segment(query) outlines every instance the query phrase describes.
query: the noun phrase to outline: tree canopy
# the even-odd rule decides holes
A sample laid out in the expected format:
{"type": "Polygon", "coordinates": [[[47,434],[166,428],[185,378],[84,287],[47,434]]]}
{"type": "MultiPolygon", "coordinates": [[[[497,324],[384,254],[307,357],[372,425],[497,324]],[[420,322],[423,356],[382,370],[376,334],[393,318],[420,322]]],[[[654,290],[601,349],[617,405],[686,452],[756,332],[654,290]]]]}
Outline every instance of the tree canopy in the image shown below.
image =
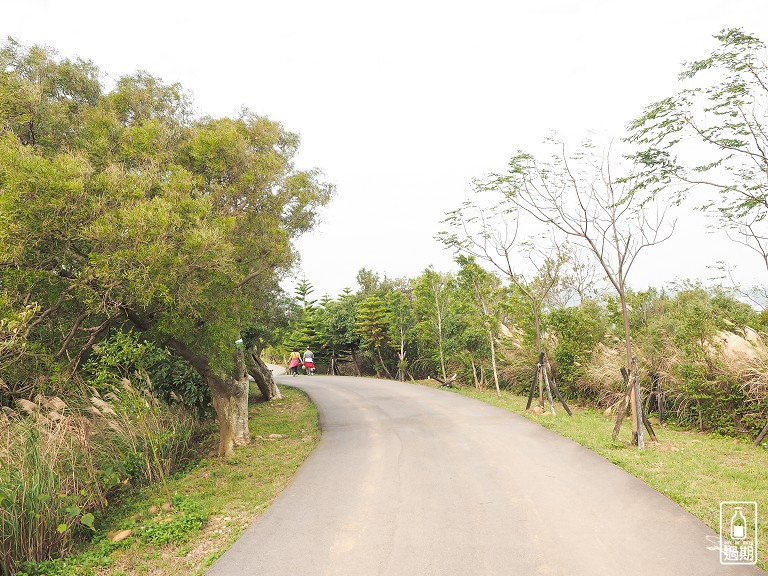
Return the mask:
{"type": "Polygon", "coordinates": [[[187,358],[222,395],[233,393],[221,384],[238,366],[232,347],[244,329],[263,321],[263,310],[276,306],[280,280],[297,261],[293,241],[315,225],[317,211],[330,200],[333,190],[317,170],[297,170],[293,163],[300,139],[279,123],[245,109],[233,118],[194,117],[189,96],[182,88],[142,72],[121,78],[110,93],[102,88],[99,69],[89,61],[60,59],[51,49],[22,46],[11,39],[0,51],[0,317],[24,319],[15,337],[13,361],[0,366],[4,390],[12,395],[25,388],[26,379],[62,380],[75,372],[93,345],[110,329],[131,325],[187,358]]]}

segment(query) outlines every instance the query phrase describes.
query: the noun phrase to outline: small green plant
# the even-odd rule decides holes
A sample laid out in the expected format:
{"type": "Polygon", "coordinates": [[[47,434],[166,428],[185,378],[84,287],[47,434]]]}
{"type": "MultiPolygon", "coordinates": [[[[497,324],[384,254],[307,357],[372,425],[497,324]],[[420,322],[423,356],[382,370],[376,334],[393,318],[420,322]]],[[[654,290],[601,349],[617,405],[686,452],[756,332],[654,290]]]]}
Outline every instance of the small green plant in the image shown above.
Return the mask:
{"type": "Polygon", "coordinates": [[[158,546],[162,546],[173,542],[178,543],[187,541],[192,533],[202,528],[207,520],[208,516],[200,502],[191,498],[177,495],[173,499],[175,513],[169,516],[155,518],[149,525],[141,527],[138,533],[141,541],[158,546]]]}
{"type": "Polygon", "coordinates": [[[107,401],[95,393],[91,398],[91,412],[96,416],[95,421],[97,441],[92,446],[98,457],[108,468],[107,478],[113,478],[115,474],[136,483],[165,482],[166,477],[173,472],[186,452],[194,427],[193,418],[183,409],[164,406],[151,394],[149,382],[142,388],[135,387],[126,378],[119,389],[106,395],[107,401]]]}

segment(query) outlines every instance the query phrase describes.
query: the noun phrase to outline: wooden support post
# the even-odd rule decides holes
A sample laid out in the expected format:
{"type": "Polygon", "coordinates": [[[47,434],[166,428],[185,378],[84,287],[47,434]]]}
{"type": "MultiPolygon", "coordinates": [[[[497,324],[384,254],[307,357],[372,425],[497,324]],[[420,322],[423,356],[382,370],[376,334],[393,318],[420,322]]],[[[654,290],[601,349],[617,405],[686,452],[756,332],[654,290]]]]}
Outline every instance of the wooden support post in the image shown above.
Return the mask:
{"type": "Polygon", "coordinates": [[[648,417],[643,413],[642,418],[643,418],[643,422],[647,431],[649,435],[649,439],[654,442],[658,442],[655,432],[648,417]]]}
{"type": "MultiPolygon", "coordinates": [[[[568,415],[572,417],[572,413],[569,407],[565,401],[562,397],[556,384],[554,378],[550,383],[552,389],[568,415]]],[[[542,355],[542,365],[546,375],[547,365],[546,359],[542,355]]]]}
{"type": "Polygon", "coordinates": [[[446,380],[443,380],[439,378],[431,376],[428,376],[428,379],[434,380],[441,384],[441,387],[450,388],[452,388],[451,383],[455,381],[457,377],[457,374],[454,374],[452,377],[446,380]]]}
{"type": "Polygon", "coordinates": [[[543,364],[543,351],[539,356],[539,360],[537,364],[527,401],[526,410],[530,409],[532,402],[533,395],[535,390],[536,384],[539,378],[539,372],[543,364]]]}
{"type": "Polygon", "coordinates": [[[629,374],[626,368],[622,367],[621,372],[626,388],[624,399],[622,401],[622,406],[619,410],[616,423],[612,435],[612,439],[615,440],[620,431],[623,420],[629,407],[630,399],[631,395],[630,395],[632,384],[630,381],[629,374]]]}
{"type": "Polygon", "coordinates": [[[768,422],[766,422],[766,424],[754,442],[754,446],[758,446],[765,436],[768,435],[768,422]]]}
{"type": "Polygon", "coordinates": [[[541,369],[545,386],[546,388],[550,409],[551,414],[555,417],[555,411],[554,406],[553,399],[550,386],[546,368],[546,365],[542,364],[542,368],[541,369]]]}
{"type": "Polygon", "coordinates": [[[643,422],[644,418],[643,413],[642,401],[640,393],[639,376],[639,371],[637,357],[632,357],[633,379],[633,384],[635,399],[635,404],[637,424],[637,435],[636,442],[639,449],[644,449],[644,443],[643,422]]]}
{"type": "Polygon", "coordinates": [[[553,378],[553,380],[551,383],[554,391],[558,399],[566,412],[570,416],[572,416],[572,412],[566,402],[561,395],[557,386],[553,378]]]}

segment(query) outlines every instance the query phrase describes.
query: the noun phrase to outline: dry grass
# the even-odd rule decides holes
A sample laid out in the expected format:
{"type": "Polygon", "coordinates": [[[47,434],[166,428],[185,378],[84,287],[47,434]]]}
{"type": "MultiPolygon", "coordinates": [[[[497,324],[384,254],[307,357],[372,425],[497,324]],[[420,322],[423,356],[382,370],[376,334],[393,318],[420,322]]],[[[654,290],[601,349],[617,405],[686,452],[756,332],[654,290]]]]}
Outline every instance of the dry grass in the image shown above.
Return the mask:
{"type": "Polygon", "coordinates": [[[97,478],[98,472],[89,449],[90,421],[72,410],[60,399],[37,396],[35,402],[20,400],[17,405],[22,414],[7,411],[0,414],[0,538],[0,571],[13,574],[18,562],[43,559],[64,554],[71,549],[78,526],[90,519],[85,514],[106,504],[106,499],[97,478]]]}
{"type": "Polygon", "coordinates": [[[97,518],[97,526],[101,531],[93,543],[81,549],[79,554],[65,559],[69,570],[47,571],[46,576],[185,576],[202,574],[240,535],[251,522],[262,513],[285,486],[314,446],[319,434],[316,410],[303,393],[287,387],[282,389],[285,398],[268,403],[256,402],[250,406],[250,428],[253,441],[250,445],[238,448],[231,458],[216,458],[217,436],[214,426],[210,428],[206,437],[195,446],[196,462],[167,479],[168,490],[177,498],[187,499],[206,511],[207,520],[202,527],[165,540],[163,544],[154,544],[141,536],[148,525],[172,528],[179,512],[158,510],[167,499],[165,490],[157,484],[128,492],[120,503],[112,503],[108,516],[97,518]],[[107,536],[130,528],[133,534],[118,544],[112,544],[107,536]]]}
{"type": "Polygon", "coordinates": [[[59,398],[36,397],[35,401],[21,400],[17,402],[18,411],[5,410],[0,413],[0,573],[13,575],[20,564],[62,557],[68,553],[82,536],[92,534],[96,514],[107,505],[107,495],[123,484],[162,481],[177,466],[185,451],[193,428],[192,420],[185,412],[164,407],[145,390],[134,387],[126,380],[121,391],[104,399],[94,393],[89,401],[75,396],[69,405],[59,398]]]}

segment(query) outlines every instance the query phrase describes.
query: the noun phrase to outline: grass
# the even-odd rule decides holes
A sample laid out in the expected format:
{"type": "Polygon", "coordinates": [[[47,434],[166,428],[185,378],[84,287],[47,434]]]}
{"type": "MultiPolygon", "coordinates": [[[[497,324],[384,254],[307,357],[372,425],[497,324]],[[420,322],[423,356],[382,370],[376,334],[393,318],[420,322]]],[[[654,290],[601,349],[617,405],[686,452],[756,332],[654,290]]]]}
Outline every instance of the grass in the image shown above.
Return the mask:
{"type": "Polygon", "coordinates": [[[216,458],[217,432],[213,426],[209,427],[195,450],[196,456],[183,471],[170,476],[166,482],[173,501],[169,503],[164,489],[158,484],[125,494],[119,502],[112,503],[106,514],[96,519],[96,533],[89,544],[76,554],[64,559],[34,567],[29,574],[100,576],[184,576],[202,574],[240,535],[248,525],[270,505],[314,447],[319,435],[317,412],[304,393],[284,386],[283,398],[269,403],[253,402],[250,407],[251,444],[237,449],[232,458],[216,458]],[[111,540],[118,532],[131,530],[129,537],[116,543],[111,540]]]}
{"type": "Polygon", "coordinates": [[[514,412],[534,421],[596,452],[670,498],[717,532],[719,531],[719,506],[721,501],[756,501],[758,506],[758,546],[760,558],[757,565],[768,571],[768,450],[765,446],[755,447],[750,440],[723,437],[676,429],[653,422],[659,444],[646,442],[646,449],[641,451],[631,444],[631,425],[626,418],[620,434],[614,442],[611,437],[616,415],[608,416],[593,409],[571,406],[573,417],[568,417],[561,406],[556,406],[557,416],[539,415],[525,410],[526,397],[504,392],[500,399],[492,390],[482,391],[464,387],[453,389],[459,393],[514,412]]]}

